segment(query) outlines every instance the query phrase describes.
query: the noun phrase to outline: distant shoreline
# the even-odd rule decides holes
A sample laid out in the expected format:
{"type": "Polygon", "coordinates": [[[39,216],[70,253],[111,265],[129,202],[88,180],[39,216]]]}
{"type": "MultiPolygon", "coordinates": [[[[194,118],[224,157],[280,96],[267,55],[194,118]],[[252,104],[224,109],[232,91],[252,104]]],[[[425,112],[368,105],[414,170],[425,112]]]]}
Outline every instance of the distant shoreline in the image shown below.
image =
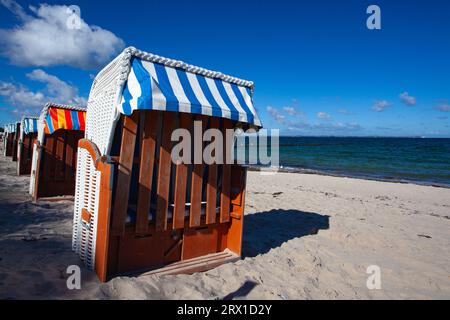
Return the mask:
{"type": "Polygon", "coordinates": [[[360,179],[365,180],[385,182],[407,184],[411,184],[423,186],[430,186],[434,187],[450,189],[450,185],[444,184],[428,181],[418,181],[405,179],[393,178],[387,178],[371,176],[364,175],[339,173],[333,172],[323,171],[312,169],[303,168],[287,167],[281,167],[276,170],[275,168],[271,167],[252,165],[246,165],[249,171],[263,171],[260,169],[266,169],[269,171],[276,171],[284,173],[312,174],[327,176],[347,178],[360,179]]]}

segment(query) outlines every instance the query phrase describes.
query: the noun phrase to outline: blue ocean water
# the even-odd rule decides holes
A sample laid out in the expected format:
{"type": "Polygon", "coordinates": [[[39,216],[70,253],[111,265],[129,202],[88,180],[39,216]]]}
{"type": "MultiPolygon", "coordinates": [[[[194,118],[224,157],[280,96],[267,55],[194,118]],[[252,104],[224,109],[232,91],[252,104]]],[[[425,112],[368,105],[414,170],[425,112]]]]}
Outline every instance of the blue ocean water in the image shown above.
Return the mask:
{"type": "Polygon", "coordinates": [[[406,138],[366,138],[344,137],[280,137],[280,164],[285,170],[298,171],[309,171],[327,174],[374,179],[446,186],[450,188],[450,139],[406,138]]]}

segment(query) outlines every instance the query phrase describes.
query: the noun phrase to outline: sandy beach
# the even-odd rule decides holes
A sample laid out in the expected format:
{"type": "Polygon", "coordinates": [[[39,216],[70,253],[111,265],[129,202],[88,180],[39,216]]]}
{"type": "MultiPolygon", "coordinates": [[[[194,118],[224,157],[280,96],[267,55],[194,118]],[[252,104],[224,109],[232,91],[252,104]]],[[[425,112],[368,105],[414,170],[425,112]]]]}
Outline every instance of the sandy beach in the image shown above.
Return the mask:
{"type": "Polygon", "coordinates": [[[29,180],[27,176],[16,177],[14,162],[0,155],[0,299],[74,299],[345,299],[450,299],[450,189],[415,185],[306,174],[280,173],[273,175],[262,175],[258,172],[249,172],[248,177],[243,250],[244,255],[241,261],[224,265],[210,271],[191,275],[118,277],[102,285],[95,274],[82,267],[82,289],[69,291],[66,286],[66,267],[73,264],[82,265],[77,256],[71,250],[73,202],[69,201],[33,203],[27,192],[29,180]],[[373,264],[380,267],[381,289],[368,290],[366,283],[368,276],[366,269],[373,264]]]}

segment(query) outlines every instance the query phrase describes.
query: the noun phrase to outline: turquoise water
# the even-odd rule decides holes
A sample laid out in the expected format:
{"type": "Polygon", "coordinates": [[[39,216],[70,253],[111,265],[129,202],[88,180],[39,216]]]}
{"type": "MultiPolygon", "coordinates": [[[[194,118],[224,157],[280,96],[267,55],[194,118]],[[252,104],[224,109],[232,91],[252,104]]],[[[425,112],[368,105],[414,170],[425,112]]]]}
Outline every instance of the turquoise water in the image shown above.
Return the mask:
{"type": "Polygon", "coordinates": [[[402,138],[355,138],[325,137],[280,137],[280,163],[286,170],[299,171],[311,171],[321,173],[384,180],[439,185],[450,187],[450,139],[402,138]]]}

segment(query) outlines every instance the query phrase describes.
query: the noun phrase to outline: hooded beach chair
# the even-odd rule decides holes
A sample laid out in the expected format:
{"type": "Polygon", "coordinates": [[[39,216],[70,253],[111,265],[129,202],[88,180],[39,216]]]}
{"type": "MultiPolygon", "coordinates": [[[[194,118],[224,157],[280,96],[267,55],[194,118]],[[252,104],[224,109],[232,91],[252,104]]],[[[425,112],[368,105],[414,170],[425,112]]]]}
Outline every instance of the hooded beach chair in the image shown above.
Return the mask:
{"type": "MultiPolygon", "coordinates": [[[[101,281],[105,281],[117,275],[147,271],[159,274],[189,273],[206,270],[227,262],[239,259],[241,251],[244,211],[244,200],[246,169],[236,164],[198,163],[171,162],[172,141],[171,135],[175,128],[184,128],[191,133],[195,130],[194,121],[200,129],[216,128],[223,132],[227,129],[252,127],[258,129],[261,124],[252,103],[253,83],[176,61],[140,51],[134,48],[127,48],[98,74],[91,89],[87,110],[86,137],[79,142],[75,203],[74,211],[73,250],[77,252],[88,267],[95,270],[101,281]]],[[[200,150],[193,150],[191,157],[202,153],[206,145],[200,142],[200,150]]]]}
{"type": "Polygon", "coordinates": [[[30,193],[35,201],[40,198],[44,198],[60,196],[73,196],[75,192],[75,182],[76,160],[78,141],[84,137],[85,121],[86,112],[85,108],[51,103],[47,103],[42,111],[38,121],[38,133],[36,142],[33,147],[33,154],[30,183],[30,193]]]}
{"type": "Polygon", "coordinates": [[[20,127],[20,123],[18,122],[14,122],[16,123],[11,123],[5,126],[6,137],[5,138],[5,144],[4,155],[12,158],[13,162],[17,160],[17,155],[18,135],[15,133],[19,132],[20,127]]]}
{"type": "Polygon", "coordinates": [[[31,174],[31,165],[33,153],[33,147],[35,143],[37,138],[38,126],[38,117],[23,116],[21,122],[19,137],[18,149],[17,154],[17,174],[22,175],[31,174]]]}
{"type": "Polygon", "coordinates": [[[18,151],[19,140],[21,127],[21,123],[19,122],[18,122],[14,124],[14,134],[12,146],[12,161],[17,161],[18,151]]]}
{"type": "Polygon", "coordinates": [[[3,150],[4,156],[10,157],[11,155],[12,157],[12,145],[13,137],[11,134],[11,124],[9,123],[4,126],[3,146],[4,146],[3,150]]]}

